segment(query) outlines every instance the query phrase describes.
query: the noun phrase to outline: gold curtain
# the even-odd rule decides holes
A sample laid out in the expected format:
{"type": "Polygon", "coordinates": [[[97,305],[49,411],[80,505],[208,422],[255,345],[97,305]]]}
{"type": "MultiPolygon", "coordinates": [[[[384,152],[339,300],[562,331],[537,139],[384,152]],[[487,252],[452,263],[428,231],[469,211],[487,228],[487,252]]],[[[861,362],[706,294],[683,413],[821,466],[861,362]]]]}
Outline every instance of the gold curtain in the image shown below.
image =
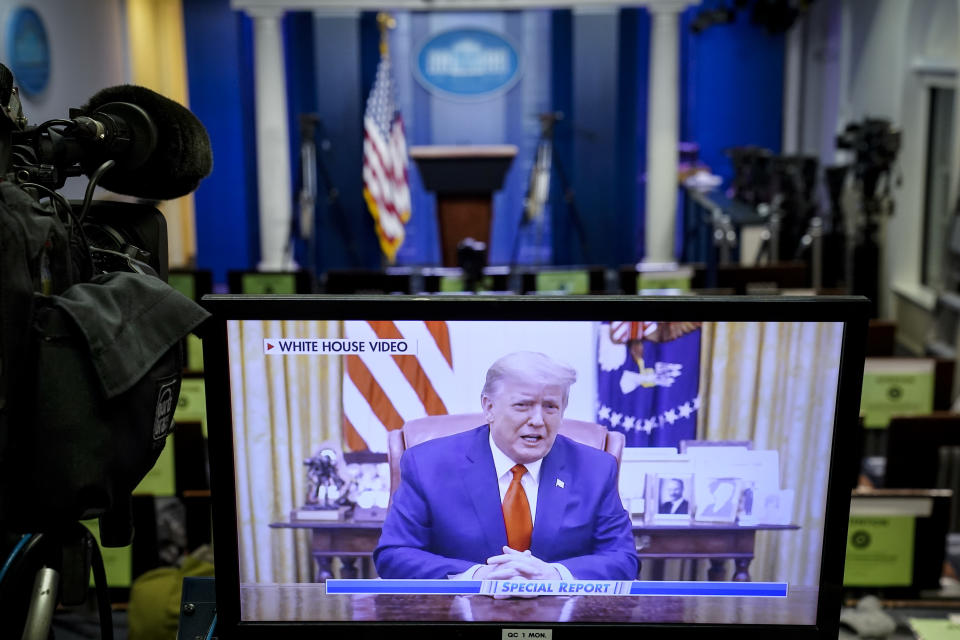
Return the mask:
{"type": "Polygon", "coordinates": [[[698,438],[710,440],[751,440],[755,449],[775,449],[779,451],[781,489],[794,489],[793,522],[801,527],[796,531],[770,531],[757,533],[755,556],[750,572],[753,580],[785,581],[793,585],[818,585],[827,487],[826,470],[829,464],[843,329],[842,323],[769,322],[704,324],[702,336],[701,382],[698,438]]]}
{"type": "MultiPolygon", "coordinates": [[[[131,83],[151,89],[184,106],[189,106],[183,12],[181,0],[126,0],[128,46],[131,64],[131,83]]],[[[161,202],[158,207],[167,220],[169,245],[169,262],[171,266],[191,266],[195,261],[196,247],[194,201],[192,194],[177,199],[161,202]]]]}
{"type": "Polygon", "coordinates": [[[228,343],[237,489],[237,507],[240,517],[239,534],[240,582],[275,583],[312,582],[317,569],[310,553],[309,530],[270,529],[270,523],[289,520],[289,511],[303,505],[306,491],[306,473],[303,463],[325,440],[341,444],[341,358],[332,357],[298,356],[264,356],[263,338],[298,338],[339,337],[342,332],[340,322],[302,321],[231,321],[228,327],[228,343]]]}

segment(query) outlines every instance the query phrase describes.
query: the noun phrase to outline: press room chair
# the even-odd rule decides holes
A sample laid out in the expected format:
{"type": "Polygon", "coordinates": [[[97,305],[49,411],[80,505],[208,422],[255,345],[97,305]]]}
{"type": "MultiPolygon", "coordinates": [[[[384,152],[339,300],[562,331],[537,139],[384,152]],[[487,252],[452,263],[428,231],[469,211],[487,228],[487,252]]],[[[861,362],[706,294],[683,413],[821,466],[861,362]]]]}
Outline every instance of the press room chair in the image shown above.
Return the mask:
{"type": "MultiPolygon", "coordinates": [[[[482,425],[486,422],[481,413],[429,416],[412,420],[405,423],[401,429],[388,432],[388,456],[390,468],[390,485],[391,497],[399,485],[400,479],[400,470],[399,461],[405,449],[435,438],[462,432],[482,425]]],[[[559,429],[559,433],[576,441],[606,451],[615,457],[619,471],[623,449],[625,445],[625,437],[622,433],[611,431],[596,423],[564,418],[559,429]]]]}

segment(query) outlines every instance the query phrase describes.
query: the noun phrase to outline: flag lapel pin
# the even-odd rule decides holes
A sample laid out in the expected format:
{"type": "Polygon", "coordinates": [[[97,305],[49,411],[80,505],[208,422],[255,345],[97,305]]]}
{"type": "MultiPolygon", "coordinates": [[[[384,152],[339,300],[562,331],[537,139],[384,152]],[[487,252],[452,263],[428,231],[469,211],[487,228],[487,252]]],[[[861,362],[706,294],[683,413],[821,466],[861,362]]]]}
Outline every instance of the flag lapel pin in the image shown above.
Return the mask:
{"type": "Polygon", "coordinates": [[[556,480],[556,486],[562,489],[565,486],[563,481],[558,478],[556,480]]]}

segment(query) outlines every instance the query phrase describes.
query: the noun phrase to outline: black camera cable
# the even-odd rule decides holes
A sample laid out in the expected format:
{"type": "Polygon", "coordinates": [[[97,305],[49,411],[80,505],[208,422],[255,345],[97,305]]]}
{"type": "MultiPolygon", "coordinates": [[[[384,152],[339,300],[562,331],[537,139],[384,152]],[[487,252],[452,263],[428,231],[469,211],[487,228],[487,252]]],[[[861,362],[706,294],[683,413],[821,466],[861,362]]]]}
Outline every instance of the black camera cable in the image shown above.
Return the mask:
{"type": "Polygon", "coordinates": [[[98,183],[105,173],[115,166],[115,160],[107,160],[99,166],[90,177],[85,193],[81,210],[78,217],[81,222],[82,222],[92,201],[94,191],[98,183]]]}

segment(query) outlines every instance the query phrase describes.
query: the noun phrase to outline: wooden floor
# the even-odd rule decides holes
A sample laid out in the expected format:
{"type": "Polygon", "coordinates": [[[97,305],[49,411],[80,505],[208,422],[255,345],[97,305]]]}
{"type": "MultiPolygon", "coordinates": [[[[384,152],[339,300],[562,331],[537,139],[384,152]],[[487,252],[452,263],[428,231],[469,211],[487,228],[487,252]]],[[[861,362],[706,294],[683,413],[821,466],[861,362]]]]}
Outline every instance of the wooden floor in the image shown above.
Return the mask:
{"type": "Polygon", "coordinates": [[[786,598],[634,596],[542,596],[537,598],[496,600],[489,596],[359,595],[327,595],[323,584],[241,586],[241,613],[244,621],[328,621],[332,622],[383,621],[433,621],[442,622],[481,621],[574,622],[681,623],[810,625],[815,622],[818,591],[816,587],[793,587],[786,598]]]}

